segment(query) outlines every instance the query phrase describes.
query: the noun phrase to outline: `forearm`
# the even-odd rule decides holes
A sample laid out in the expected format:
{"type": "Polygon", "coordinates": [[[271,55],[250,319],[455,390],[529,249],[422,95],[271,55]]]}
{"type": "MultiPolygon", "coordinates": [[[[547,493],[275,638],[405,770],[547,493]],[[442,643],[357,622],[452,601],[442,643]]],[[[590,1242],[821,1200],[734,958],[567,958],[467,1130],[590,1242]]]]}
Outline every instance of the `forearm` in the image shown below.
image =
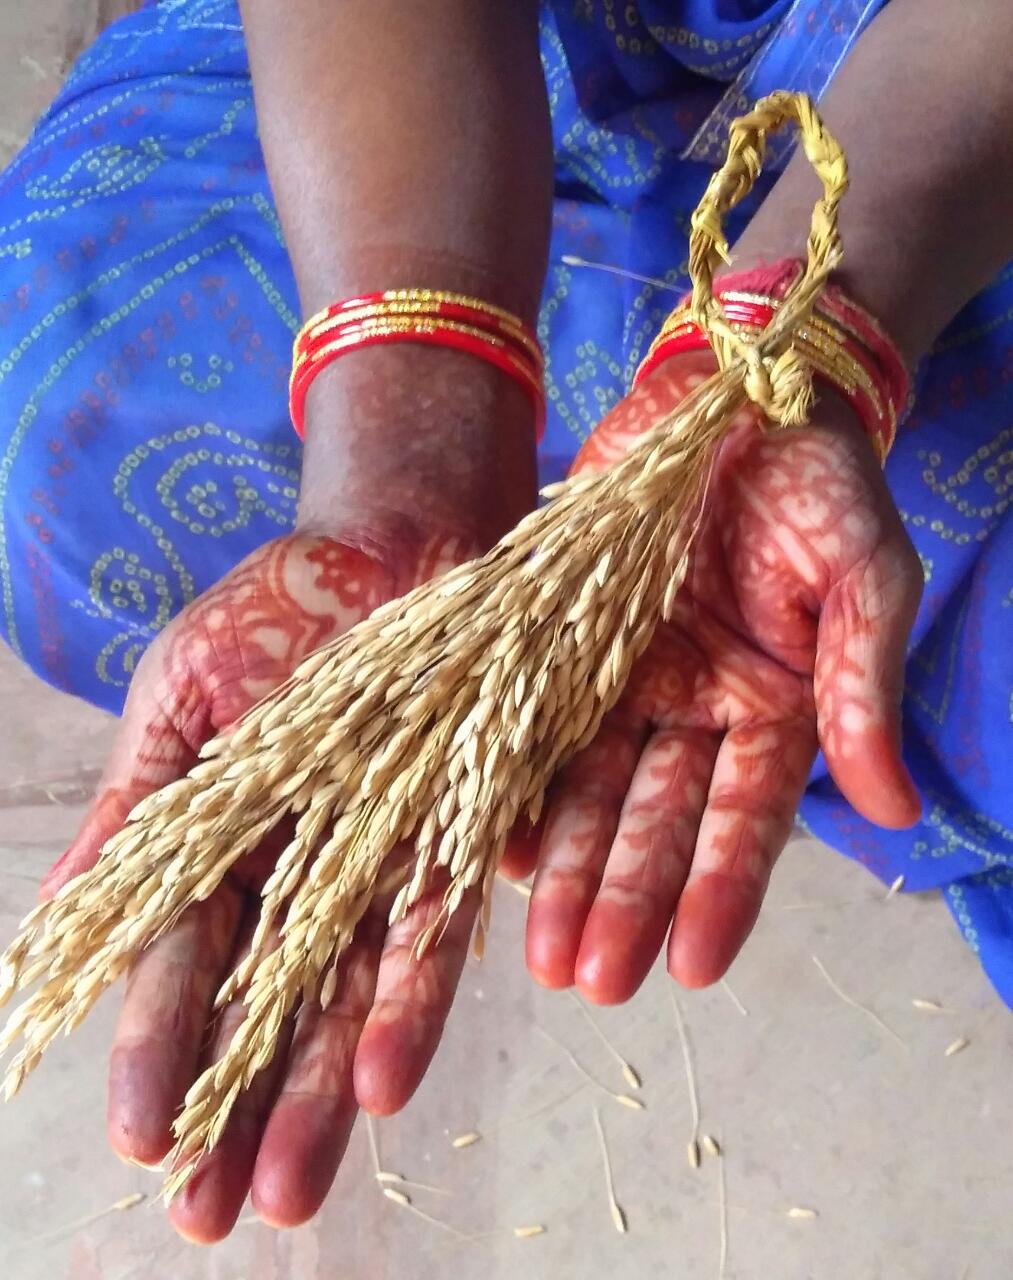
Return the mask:
{"type": "MultiPolygon", "coordinates": [[[[852,294],[881,319],[910,361],[918,359],[964,303],[977,293],[1013,254],[1013,83],[1008,62],[1013,50],[1013,6],[1006,0],[893,0],[860,39],[822,101],[820,110],[847,150],[852,185],[842,204],[840,223],[846,259],[839,277],[852,294]]],[[[734,249],[737,267],[798,252],[814,198],[814,180],[805,160],[796,156],[734,249]]]]}
{"type": "MultiPolygon", "coordinates": [[[[552,164],[548,111],[538,52],[536,0],[412,0],[289,0],[242,0],[261,135],[305,316],[343,297],[389,287],[430,286],[476,294],[534,323],[545,272],[551,204],[552,164]]],[[[331,511],[387,504],[396,515],[400,509],[479,510],[488,527],[474,532],[484,542],[517,517],[533,498],[533,415],[529,400],[505,375],[464,354],[402,345],[350,354],[322,373],[309,393],[301,513],[306,522],[326,523],[331,511]]]]}

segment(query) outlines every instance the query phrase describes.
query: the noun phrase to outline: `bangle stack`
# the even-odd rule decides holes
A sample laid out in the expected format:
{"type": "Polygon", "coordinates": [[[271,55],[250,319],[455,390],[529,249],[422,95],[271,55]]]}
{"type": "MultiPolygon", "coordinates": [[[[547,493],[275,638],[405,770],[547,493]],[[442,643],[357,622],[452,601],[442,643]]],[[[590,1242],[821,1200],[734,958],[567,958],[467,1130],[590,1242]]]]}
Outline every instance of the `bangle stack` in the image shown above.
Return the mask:
{"type": "MultiPolygon", "coordinates": [[[[809,363],[815,377],[834,388],[848,401],[862,422],[881,464],[886,461],[907,402],[911,382],[902,356],[875,320],[835,286],[827,284],[812,317],[799,327],[793,344],[809,363]]],[[[791,260],[753,272],[724,277],[713,289],[729,328],[748,339],[769,325],[803,263],[791,260]]],[[[689,296],[671,313],[638,369],[634,382],[635,387],[671,355],[708,348],[709,340],[692,318],[689,296]]]]}
{"type": "MultiPolygon", "coordinates": [[[[511,376],[530,395],[536,414],[536,439],[541,439],[545,418],[544,358],[536,336],[524,322],[506,310],[467,295],[422,288],[404,288],[359,296],[337,303],[309,319],[295,339],[289,390],[290,413],[297,435],[303,437],[306,395],[315,376],[338,357],[366,347],[397,342],[411,342],[446,347],[479,357],[511,376]]],[[[826,285],[814,313],[797,331],[793,344],[810,366],[815,377],[837,390],[850,404],[862,422],[881,463],[886,461],[909,396],[910,380],[902,356],[875,320],[836,286],[826,285]]],[[[793,259],[754,271],[725,277],[712,293],[730,330],[746,339],[754,337],[771,322],[804,263],[793,259]]],[[[708,348],[709,340],[693,317],[691,297],[686,296],[669,316],[636,372],[634,387],[671,356],[708,348]]]]}
{"type": "Polygon", "coordinates": [[[305,397],[315,376],[338,357],[366,347],[397,342],[411,342],[446,347],[477,356],[511,376],[530,395],[536,411],[536,435],[540,440],[545,419],[544,360],[540,345],[530,328],[508,311],[467,295],[421,288],[404,288],[365,295],[340,302],[313,316],[303,327],[294,342],[292,371],[289,387],[290,412],[297,435],[304,436],[305,397]]]}

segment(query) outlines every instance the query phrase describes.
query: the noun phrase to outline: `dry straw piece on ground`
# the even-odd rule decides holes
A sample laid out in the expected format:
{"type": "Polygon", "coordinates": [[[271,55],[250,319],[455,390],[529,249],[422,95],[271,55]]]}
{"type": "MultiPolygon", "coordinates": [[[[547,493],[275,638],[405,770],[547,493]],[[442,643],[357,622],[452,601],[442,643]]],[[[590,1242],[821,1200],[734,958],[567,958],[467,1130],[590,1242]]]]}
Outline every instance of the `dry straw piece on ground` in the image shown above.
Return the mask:
{"type": "Polygon", "coordinates": [[[630,1087],[638,1090],[642,1088],[642,1078],[636,1070],[615,1047],[593,1017],[578,995],[572,989],[569,993],[572,1000],[580,1010],[583,1016],[599,1039],[619,1066],[625,1081],[630,1087]]]}
{"type": "Polygon", "coordinates": [[[625,1212],[619,1203],[615,1193],[612,1162],[599,1109],[596,1105],[592,1113],[601,1156],[610,1214],[615,1230],[620,1234],[626,1234],[628,1230],[628,1222],[625,1212]]]}
{"type": "Polygon", "coordinates": [[[472,1129],[461,1133],[451,1138],[451,1146],[456,1149],[465,1149],[496,1135],[507,1129],[531,1122],[556,1110],[583,1090],[584,1085],[575,1088],[560,1097],[554,1098],[532,1109],[507,1117],[491,1127],[483,1130],[472,1129]]]}
{"type": "Polygon", "coordinates": [[[538,1031],[565,1056],[574,1068],[589,1084],[605,1093],[618,1103],[632,1110],[642,1111],[646,1109],[646,1104],[638,1098],[612,1090],[588,1071],[576,1057],[570,1049],[539,1024],[535,1024],[538,1031]]]}
{"type": "Polygon", "coordinates": [[[878,1027],[882,1031],[903,1047],[907,1047],[906,1042],[870,1008],[857,1000],[842,988],[829,972],[819,957],[814,954],[811,958],[819,972],[833,992],[846,1004],[862,1014],[878,1027]]]}
{"type": "Polygon", "coordinates": [[[79,1024],[105,989],[192,904],[213,894],[231,866],[289,814],[296,830],[263,888],[260,920],[248,956],[218,994],[219,1005],[241,994],[247,1012],[224,1055],[196,1080],[174,1125],[177,1143],[166,1193],[174,1194],[221,1136],[235,1101],[273,1057],[286,1019],[302,1003],[331,995],[320,987],[378,893],[397,891],[390,918],[399,919],[426,895],[442,894],[441,909],[417,939],[419,954],[434,942],[467,894],[483,897],[477,943],[487,927],[492,884],[508,833],[519,815],[537,818],[547,786],[560,765],[591,740],[682,584],[714,452],[735,412],[751,399],[783,427],[803,423],[812,395],[810,370],[792,342],[841,256],[835,211],[848,182],[844,156],[805,96],[777,92],[732,125],[729,155],[693,216],[690,249],[694,317],[709,335],[721,368],[606,472],[580,475],[547,491],[550,502],[526,518],[489,553],[384,606],[351,632],[315,653],[234,728],[209,741],[191,773],[140,802],[93,868],[29,915],[0,965],[0,999],[39,981],[40,986],[9,1020],[0,1048],[24,1041],[6,1071],[6,1092],[13,1095],[56,1035],[79,1024]],[[721,218],[746,195],[762,165],[767,135],[793,120],[825,190],[814,211],[806,266],[765,331],[747,342],[730,327],[712,293],[712,274],[728,255],[721,218]],[[399,842],[414,842],[414,858],[393,868],[388,856],[399,842]]]}
{"type": "Polygon", "coordinates": [[[686,1076],[692,1123],[691,1134],[686,1146],[687,1162],[691,1168],[698,1169],[701,1163],[700,1132],[700,1111],[695,1069],[684,1018],[679,1002],[673,990],[669,987],[669,992],[674,1014],[686,1076]]]}

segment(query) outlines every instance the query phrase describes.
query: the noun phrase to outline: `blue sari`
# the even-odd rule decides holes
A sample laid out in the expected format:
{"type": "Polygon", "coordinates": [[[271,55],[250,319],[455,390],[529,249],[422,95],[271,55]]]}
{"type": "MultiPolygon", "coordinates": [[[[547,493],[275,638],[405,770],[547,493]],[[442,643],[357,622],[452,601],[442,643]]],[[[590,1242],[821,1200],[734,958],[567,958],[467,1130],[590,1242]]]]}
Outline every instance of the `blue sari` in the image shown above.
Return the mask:
{"type": "MultiPolygon", "coordinates": [[[[117,711],[140,653],[169,618],[255,547],[292,525],[299,475],[299,450],[285,413],[290,343],[298,322],[295,288],[257,140],[246,52],[234,0],[166,0],[112,26],[80,60],[63,91],[0,183],[0,627],[11,649],[52,685],[117,711]]],[[[542,47],[553,117],[557,190],[551,261],[539,328],[548,356],[549,421],[539,459],[543,481],[558,479],[601,416],[620,399],[675,294],[634,278],[646,274],[685,287],[687,218],[722,150],[728,121],[758,95],[779,87],[821,92],[883,0],[556,0],[544,8],[542,47]],[[624,278],[565,264],[574,255],[636,273],[624,278]]],[[[928,583],[907,668],[905,751],[926,807],[913,831],[883,832],[856,816],[816,762],[800,815],[813,832],[889,881],[903,873],[908,889],[940,888],[1004,1000],[1013,1005],[1013,649],[1013,430],[1007,405],[1013,370],[1013,269],[1008,269],[955,320],[923,367],[916,411],[900,434],[886,474],[923,563],[928,583]]]]}

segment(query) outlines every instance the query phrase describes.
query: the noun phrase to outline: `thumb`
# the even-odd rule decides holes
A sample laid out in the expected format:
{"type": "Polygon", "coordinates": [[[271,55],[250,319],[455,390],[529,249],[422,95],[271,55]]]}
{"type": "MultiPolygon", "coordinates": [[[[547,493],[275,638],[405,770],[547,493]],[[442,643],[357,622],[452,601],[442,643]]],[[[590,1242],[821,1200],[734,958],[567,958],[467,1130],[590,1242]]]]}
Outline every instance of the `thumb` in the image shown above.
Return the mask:
{"type": "Polygon", "coordinates": [[[52,898],[66,883],[94,867],[104,844],[123,826],[131,809],[145,796],[184,774],[196,760],[196,748],[208,733],[207,717],[193,711],[199,699],[189,685],[168,695],[159,686],[164,680],[159,659],[160,642],[141,660],[131,684],[120,725],[97,792],[73,841],[44,877],[39,890],[42,901],[52,898]]]}
{"type": "MultiPolygon", "coordinates": [[[[332,537],[294,534],[261,546],[182,612],[154,642],[138,664],[125,705],[122,722],[97,796],[75,840],[43,880],[42,897],[53,896],[66,882],[93,867],[105,842],[121,828],[132,808],[145,796],[184,775],[197,760],[197,751],[213,732],[233,723],[257,701],[288,677],[306,654],[360,620],[389,595],[391,574],[383,557],[332,537]]],[[[426,564],[435,573],[439,560],[434,554],[426,564]]]]}
{"type": "Polygon", "coordinates": [[[850,804],[867,819],[883,827],[900,828],[914,824],[921,813],[921,800],[901,756],[901,706],[907,645],[922,593],[923,573],[919,559],[898,520],[897,527],[882,540],[868,559],[854,565],[830,590],[822,608],[818,626],[815,683],[819,738],[831,775],[850,804]]]}
{"type": "Polygon", "coordinates": [[[620,460],[639,440],[644,433],[655,428],[717,369],[714,355],[709,351],[689,352],[668,359],[613,407],[594,429],[579,450],[568,473],[573,477],[586,471],[600,471],[620,460]]]}

